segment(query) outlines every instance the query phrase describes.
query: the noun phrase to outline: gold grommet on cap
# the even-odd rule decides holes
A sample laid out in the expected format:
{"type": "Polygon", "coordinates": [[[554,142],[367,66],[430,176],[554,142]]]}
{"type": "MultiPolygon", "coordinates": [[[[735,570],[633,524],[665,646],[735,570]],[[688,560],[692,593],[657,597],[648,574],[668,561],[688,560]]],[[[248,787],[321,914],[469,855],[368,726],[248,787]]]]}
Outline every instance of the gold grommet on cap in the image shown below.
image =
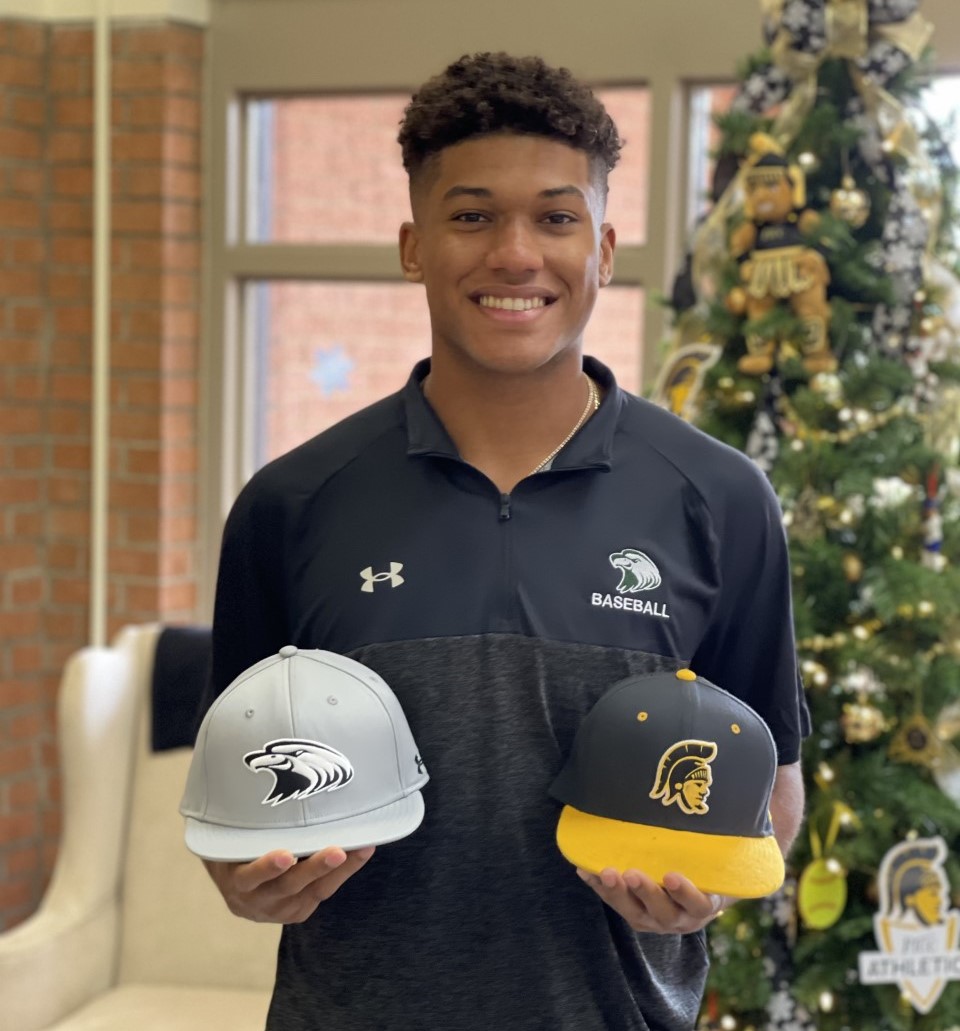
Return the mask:
{"type": "Polygon", "coordinates": [[[676,674],[677,679],[688,681],[692,681],[696,680],[696,675],[691,669],[684,668],[677,671],[676,674]]]}

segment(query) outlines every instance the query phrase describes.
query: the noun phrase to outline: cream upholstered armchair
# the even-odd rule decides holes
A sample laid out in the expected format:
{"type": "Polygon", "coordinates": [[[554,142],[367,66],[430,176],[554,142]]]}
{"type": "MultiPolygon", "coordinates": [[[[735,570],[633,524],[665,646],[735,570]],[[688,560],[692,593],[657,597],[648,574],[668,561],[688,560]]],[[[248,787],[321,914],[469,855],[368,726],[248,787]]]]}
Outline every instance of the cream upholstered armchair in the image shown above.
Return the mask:
{"type": "MultiPolygon", "coordinates": [[[[58,721],[63,783],[63,836],[51,883],[35,915],[0,936],[0,1028],[18,1031],[262,1031],[274,973],[279,927],[251,923],[231,915],[196,857],[186,851],[178,805],[189,763],[197,685],[196,669],[178,660],[177,631],[149,625],[124,628],[110,647],[84,647],[67,661],[60,687],[58,721]],[[171,676],[165,677],[159,661],[161,636],[171,676]]],[[[194,663],[210,645],[207,631],[197,628],[182,640],[194,663]]]]}

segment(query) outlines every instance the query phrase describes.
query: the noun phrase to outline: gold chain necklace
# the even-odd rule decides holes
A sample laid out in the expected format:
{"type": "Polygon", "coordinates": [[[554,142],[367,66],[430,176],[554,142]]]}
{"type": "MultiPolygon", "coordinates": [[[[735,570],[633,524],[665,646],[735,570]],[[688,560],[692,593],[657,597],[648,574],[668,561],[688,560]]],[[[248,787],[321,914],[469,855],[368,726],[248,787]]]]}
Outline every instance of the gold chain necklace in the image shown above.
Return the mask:
{"type": "Polygon", "coordinates": [[[532,475],[541,471],[554,459],[580,429],[591,413],[598,409],[600,401],[599,392],[596,384],[593,379],[584,373],[588,384],[588,397],[586,405],[582,413],[573,427],[560,443],[535,467],[526,475],[532,475]]]}

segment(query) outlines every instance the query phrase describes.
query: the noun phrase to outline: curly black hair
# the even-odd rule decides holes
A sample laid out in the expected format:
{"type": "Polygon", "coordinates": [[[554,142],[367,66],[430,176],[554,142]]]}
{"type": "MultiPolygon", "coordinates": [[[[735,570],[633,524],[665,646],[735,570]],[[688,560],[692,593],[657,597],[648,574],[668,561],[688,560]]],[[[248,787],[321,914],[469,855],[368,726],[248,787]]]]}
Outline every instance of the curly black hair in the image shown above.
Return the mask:
{"type": "Polygon", "coordinates": [[[431,158],[446,148],[470,138],[497,133],[530,134],[558,140],[588,154],[593,172],[606,194],[607,173],[616,165],[623,142],[613,121],[593,92],[564,68],[552,68],[537,56],[515,57],[502,52],[485,52],[461,57],[418,89],[405,109],[398,138],[402,151],[404,165],[412,184],[431,158]]]}

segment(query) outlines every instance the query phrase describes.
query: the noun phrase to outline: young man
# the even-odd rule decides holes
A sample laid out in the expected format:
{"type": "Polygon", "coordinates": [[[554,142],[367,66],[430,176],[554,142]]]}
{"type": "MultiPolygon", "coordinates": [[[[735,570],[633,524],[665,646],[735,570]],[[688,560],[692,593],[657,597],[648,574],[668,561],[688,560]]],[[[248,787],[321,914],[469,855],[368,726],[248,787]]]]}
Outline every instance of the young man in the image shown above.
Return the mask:
{"type": "Polygon", "coordinates": [[[285,923],[269,1026],[277,1031],[647,1031],[690,1031],[696,1020],[707,967],[704,927],[728,900],[701,893],[677,870],[658,885],[641,870],[578,876],[553,841],[560,806],[547,795],[582,718],[605,690],[628,674],[689,667],[755,706],[772,728],[780,763],[771,809],[777,838],[785,851],[798,827],[803,803],[797,756],[807,717],[796,673],[786,551],[776,500],[762,476],[744,457],[617,386],[609,370],[582,354],[582,337],[599,289],[611,280],[616,233],[604,219],[607,176],[621,149],[615,125],[587,88],[537,59],[485,54],[462,58],[414,95],[400,131],[414,219],[399,230],[404,277],[424,286],[432,324],[431,357],[416,366],[405,389],[348,419],[261,470],[242,491],[225,528],[214,624],[214,694],[253,663],[289,644],[344,653],[377,670],[401,700],[430,774],[423,826],[403,841],[350,854],[332,848],[296,863],[289,853],[273,852],[249,864],[206,864],[233,912],[248,918],[285,923]],[[650,605],[615,606],[624,552],[640,550],[657,569],[650,605]],[[365,592],[361,570],[395,568],[402,564],[402,584],[384,578],[365,592]]]}

